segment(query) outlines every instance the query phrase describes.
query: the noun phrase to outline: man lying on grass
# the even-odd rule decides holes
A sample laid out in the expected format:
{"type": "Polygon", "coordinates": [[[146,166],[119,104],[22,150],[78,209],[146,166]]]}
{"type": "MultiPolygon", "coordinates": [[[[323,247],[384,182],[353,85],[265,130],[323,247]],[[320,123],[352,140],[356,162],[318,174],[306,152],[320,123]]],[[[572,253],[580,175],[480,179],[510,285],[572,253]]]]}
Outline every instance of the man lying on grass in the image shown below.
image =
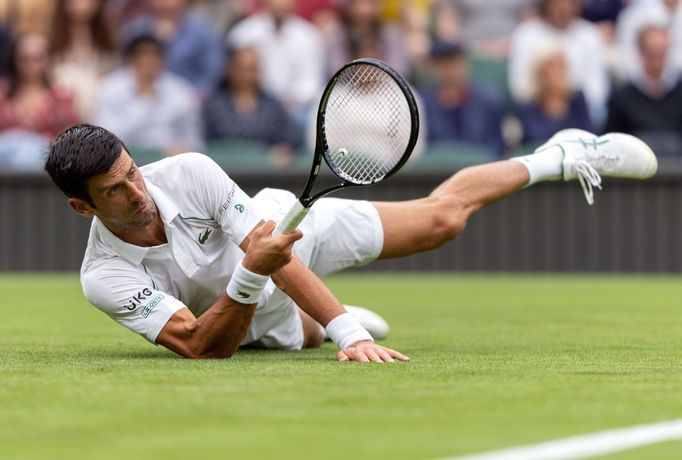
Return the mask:
{"type": "MultiPolygon", "coordinates": [[[[93,219],[80,279],[87,299],[122,325],[188,358],[228,358],[241,346],[294,350],[321,346],[325,331],[339,348],[338,361],[389,362],[410,359],[397,351],[378,345],[356,316],[348,312],[319,278],[348,267],[364,265],[376,259],[400,257],[432,249],[460,235],[469,217],[485,206],[537,181],[579,178],[590,203],[593,186],[600,187],[601,175],[647,179],[657,171],[655,154],[639,139],[623,134],[609,134],[599,137],[584,131],[568,130],[558,133],[532,155],[463,169],[436,188],[428,197],[404,202],[374,202],[329,198],[319,199],[297,231],[273,237],[274,221],[289,209],[296,196],[283,190],[265,189],[250,199],[210,157],[190,152],[137,168],[123,142],[106,129],[83,123],[65,131],[50,146],[45,168],[77,213],[93,219]]],[[[364,312],[376,324],[377,316],[364,312]]]]}

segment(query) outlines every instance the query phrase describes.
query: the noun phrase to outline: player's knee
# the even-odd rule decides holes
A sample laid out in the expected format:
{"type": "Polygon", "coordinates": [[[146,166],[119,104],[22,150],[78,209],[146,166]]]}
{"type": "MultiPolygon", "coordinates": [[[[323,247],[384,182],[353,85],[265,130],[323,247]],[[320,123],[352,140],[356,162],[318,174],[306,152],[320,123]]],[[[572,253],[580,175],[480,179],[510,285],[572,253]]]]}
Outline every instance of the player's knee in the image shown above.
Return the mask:
{"type": "Polygon", "coordinates": [[[298,311],[301,319],[303,332],[303,348],[317,348],[321,346],[325,339],[324,330],[322,326],[299,308],[298,311]]]}
{"type": "Polygon", "coordinates": [[[324,342],[325,337],[323,328],[319,324],[314,328],[312,327],[305,331],[303,348],[317,348],[321,346],[324,342]]]}

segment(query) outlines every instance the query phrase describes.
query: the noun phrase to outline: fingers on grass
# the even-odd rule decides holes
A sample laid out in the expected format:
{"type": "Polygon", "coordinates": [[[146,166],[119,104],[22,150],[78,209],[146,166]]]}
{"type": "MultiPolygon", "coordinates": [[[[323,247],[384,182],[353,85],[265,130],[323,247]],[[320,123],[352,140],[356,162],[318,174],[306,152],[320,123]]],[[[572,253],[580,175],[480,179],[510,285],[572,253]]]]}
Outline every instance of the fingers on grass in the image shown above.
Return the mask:
{"type": "Polygon", "coordinates": [[[392,358],[395,358],[401,361],[410,361],[410,358],[394,350],[386,348],[386,352],[389,353],[392,358]]]}

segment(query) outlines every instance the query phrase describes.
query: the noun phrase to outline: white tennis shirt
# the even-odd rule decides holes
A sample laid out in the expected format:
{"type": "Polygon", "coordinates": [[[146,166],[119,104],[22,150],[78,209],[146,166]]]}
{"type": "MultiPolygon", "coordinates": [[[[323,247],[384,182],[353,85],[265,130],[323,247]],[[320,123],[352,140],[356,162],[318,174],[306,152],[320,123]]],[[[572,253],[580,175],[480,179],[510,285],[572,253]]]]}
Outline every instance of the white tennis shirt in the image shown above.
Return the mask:
{"type": "MultiPolygon", "coordinates": [[[[93,219],[81,272],[81,282],[85,296],[92,304],[122,325],[140,334],[153,343],[164,326],[175,312],[186,306],[198,317],[223,295],[236,265],[244,254],[238,246],[262,218],[250,197],[239,188],[216,163],[202,154],[189,153],[169,158],[140,168],[150,195],[156,204],[164,225],[168,243],[153,247],[142,247],[129,244],[119,239],[96,218],[93,219]]],[[[269,280],[258,307],[256,315],[243,343],[248,343],[259,338],[277,323],[285,310],[289,314],[293,302],[269,280]]]]}

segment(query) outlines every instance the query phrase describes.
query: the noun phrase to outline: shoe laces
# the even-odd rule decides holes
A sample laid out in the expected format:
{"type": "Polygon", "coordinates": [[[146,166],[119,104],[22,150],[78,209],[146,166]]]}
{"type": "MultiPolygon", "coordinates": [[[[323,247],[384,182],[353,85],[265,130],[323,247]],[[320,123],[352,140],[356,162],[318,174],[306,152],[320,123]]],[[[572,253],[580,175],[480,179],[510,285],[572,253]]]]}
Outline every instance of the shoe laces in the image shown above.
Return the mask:
{"type": "Polygon", "coordinates": [[[601,177],[597,170],[584,159],[577,162],[575,166],[576,174],[584,193],[584,195],[589,205],[593,205],[594,201],[594,193],[593,186],[601,190],[601,177]]]}

